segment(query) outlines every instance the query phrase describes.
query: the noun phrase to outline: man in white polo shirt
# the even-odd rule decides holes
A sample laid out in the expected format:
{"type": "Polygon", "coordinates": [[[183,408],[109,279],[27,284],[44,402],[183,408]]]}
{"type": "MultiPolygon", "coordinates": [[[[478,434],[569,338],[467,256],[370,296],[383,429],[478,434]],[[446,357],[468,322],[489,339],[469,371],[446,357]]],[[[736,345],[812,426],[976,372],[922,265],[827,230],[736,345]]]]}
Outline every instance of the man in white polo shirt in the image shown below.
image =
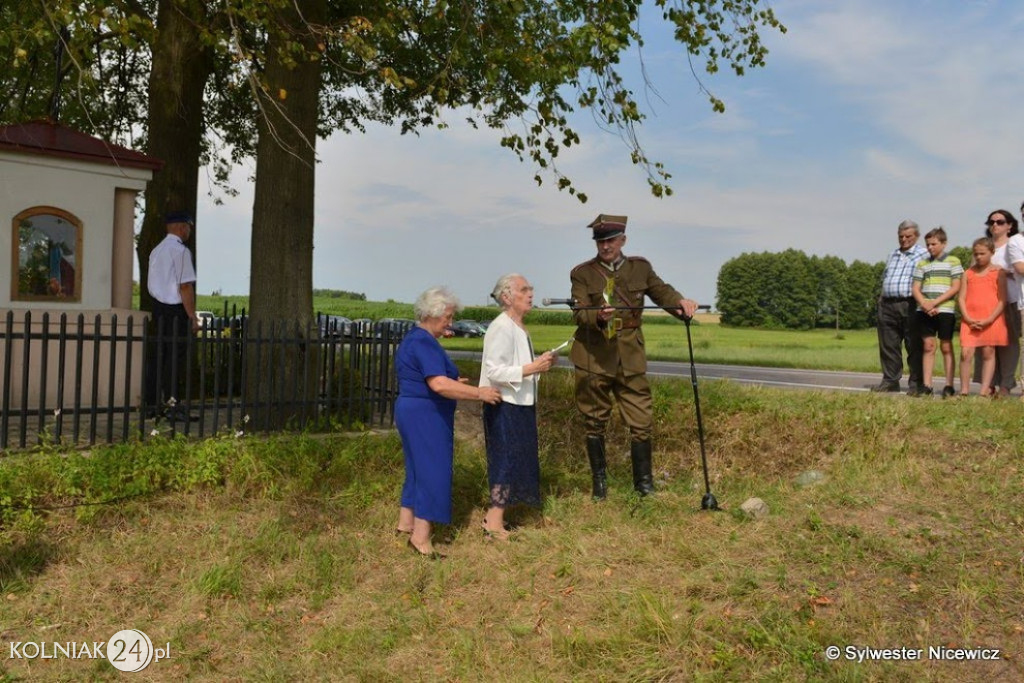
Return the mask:
{"type": "Polygon", "coordinates": [[[186,372],[187,346],[191,337],[199,328],[199,322],[195,314],[195,288],[196,276],[191,253],[185,245],[195,224],[193,216],[187,210],[167,213],[165,220],[167,235],[150,254],[147,288],[153,300],[153,332],[157,342],[151,346],[146,369],[145,396],[148,417],[166,416],[175,420],[187,420],[191,419],[181,406],[174,406],[181,400],[179,379],[186,372]]]}

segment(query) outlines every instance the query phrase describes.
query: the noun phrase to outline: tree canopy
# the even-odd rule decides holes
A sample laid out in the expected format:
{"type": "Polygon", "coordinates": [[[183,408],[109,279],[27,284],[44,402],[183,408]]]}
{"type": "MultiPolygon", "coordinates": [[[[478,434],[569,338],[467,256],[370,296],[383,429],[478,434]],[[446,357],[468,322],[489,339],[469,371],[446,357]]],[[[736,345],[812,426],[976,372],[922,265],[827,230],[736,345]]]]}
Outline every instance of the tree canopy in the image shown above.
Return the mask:
{"type": "MultiPolygon", "coordinates": [[[[572,181],[557,170],[559,152],[580,141],[568,118],[573,111],[589,108],[603,125],[622,134],[631,146],[630,160],[646,169],[654,194],[670,192],[663,163],[648,159],[634,129],[645,118],[631,88],[618,70],[624,51],[644,45],[638,22],[641,11],[656,11],[673,27],[675,38],[700,71],[715,73],[724,66],[739,75],[764,64],[767,53],[759,29],[785,30],[769,7],[757,0],[675,0],[594,2],[582,0],[434,0],[329,0],[322,20],[313,22],[303,15],[304,0],[98,0],[94,2],[11,0],[0,9],[6,30],[0,32],[1,78],[16,96],[0,106],[0,120],[8,122],[46,116],[54,90],[53,51],[57,36],[66,29],[65,118],[78,128],[125,144],[146,139],[147,77],[156,50],[180,51],[181,45],[161,45],[159,37],[171,15],[183,18],[212,57],[211,79],[203,84],[207,149],[220,145],[236,158],[256,152],[257,122],[281,92],[270,92],[265,76],[271,36],[285,36],[275,45],[288,69],[310,60],[323,63],[323,79],[317,132],[322,136],[336,130],[361,130],[368,120],[398,125],[405,132],[436,124],[443,110],[464,112],[471,123],[503,130],[502,145],[535,165],[538,181],[550,173],[561,188],[574,192],[572,181]],[[281,25],[281,9],[295,6],[307,31],[281,25]],[[301,33],[317,36],[312,44],[303,41],[301,33]]],[[[711,105],[719,111],[725,104],[708,92],[711,105]]]]}
{"type": "MultiPolygon", "coordinates": [[[[621,72],[622,55],[645,44],[639,28],[640,13],[655,12],[672,27],[675,39],[694,67],[683,79],[730,68],[737,75],[764,64],[767,53],[760,30],[785,30],[770,7],[758,0],[621,0],[595,3],[589,0],[256,0],[96,0],[87,4],[69,0],[9,0],[0,7],[0,80],[14,96],[0,103],[0,123],[48,116],[63,94],[62,118],[76,128],[132,147],[143,143],[147,152],[166,161],[146,193],[146,216],[138,244],[139,267],[145,280],[149,252],[163,236],[162,214],[166,208],[196,208],[200,167],[209,165],[214,183],[225,183],[233,163],[260,150],[274,159],[257,160],[257,186],[265,182],[272,196],[261,205],[272,208],[294,170],[282,161],[314,166],[316,139],[337,131],[360,131],[370,121],[399,126],[403,133],[443,123],[443,112],[459,112],[473,125],[501,130],[501,145],[532,165],[538,184],[552,178],[559,188],[587,200],[558,168],[559,154],[581,141],[570,120],[574,112],[588,109],[601,124],[627,140],[630,161],[644,168],[654,195],[670,194],[669,174],[660,161],[649,159],[636,134],[645,116],[632,91],[646,83],[627,83],[621,72]],[[297,95],[312,89],[313,114],[300,116],[297,95]],[[63,63],[56,64],[59,39],[63,63]]],[[[251,280],[272,285],[291,274],[311,272],[313,174],[296,189],[309,198],[286,197],[304,210],[300,220],[286,213],[254,216],[253,271],[269,266],[269,277],[251,280]],[[305,234],[287,258],[259,247],[283,234],[305,234]]],[[[253,315],[311,315],[306,277],[273,302],[254,302],[253,315]]],[[[714,110],[725,107],[712,93],[705,91],[714,110]]]]}
{"type": "MultiPolygon", "coordinates": [[[[856,260],[848,264],[837,256],[809,257],[801,251],[790,249],[783,252],[744,253],[726,262],[720,269],[717,282],[717,306],[723,324],[747,327],[802,329],[833,326],[839,329],[860,329],[875,326],[884,262],[869,264],[856,260]]],[[[969,248],[960,246],[949,249],[966,266],[972,259],[969,248]]]]}
{"type": "Polygon", "coordinates": [[[747,327],[802,329],[829,326],[845,329],[857,329],[875,326],[883,263],[871,265],[857,260],[850,264],[835,256],[809,257],[801,251],[790,249],[780,253],[745,253],[726,262],[720,269],[717,284],[717,306],[723,324],[747,327]]]}

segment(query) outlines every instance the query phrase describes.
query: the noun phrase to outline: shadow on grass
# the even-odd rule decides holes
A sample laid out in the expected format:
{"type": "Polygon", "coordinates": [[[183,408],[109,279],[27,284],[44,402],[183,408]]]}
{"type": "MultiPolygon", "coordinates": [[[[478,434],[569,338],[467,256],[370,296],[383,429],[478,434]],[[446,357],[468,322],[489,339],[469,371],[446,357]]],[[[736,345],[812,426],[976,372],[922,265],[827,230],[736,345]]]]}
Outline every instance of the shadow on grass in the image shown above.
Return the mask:
{"type": "Polygon", "coordinates": [[[451,534],[458,533],[480,533],[472,520],[475,511],[482,515],[488,504],[488,483],[486,462],[475,458],[471,460],[464,460],[455,467],[452,484],[452,509],[451,534]]]}
{"type": "MultiPolygon", "coordinates": [[[[481,450],[469,458],[467,453],[459,453],[457,449],[452,486],[452,521],[447,530],[435,538],[448,543],[458,534],[481,535],[480,523],[490,504],[486,454],[481,450]]],[[[541,483],[542,499],[549,497],[557,498],[579,491],[590,492],[590,482],[589,469],[584,473],[553,466],[546,468],[542,457],[541,470],[541,483]]],[[[505,523],[512,528],[538,526],[543,524],[542,508],[536,508],[525,505],[512,505],[506,512],[505,523]]]]}
{"type": "Polygon", "coordinates": [[[0,548],[0,592],[7,593],[26,587],[32,577],[40,574],[57,555],[57,550],[54,545],[40,539],[31,539],[25,541],[17,542],[12,545],[0,548]]]}

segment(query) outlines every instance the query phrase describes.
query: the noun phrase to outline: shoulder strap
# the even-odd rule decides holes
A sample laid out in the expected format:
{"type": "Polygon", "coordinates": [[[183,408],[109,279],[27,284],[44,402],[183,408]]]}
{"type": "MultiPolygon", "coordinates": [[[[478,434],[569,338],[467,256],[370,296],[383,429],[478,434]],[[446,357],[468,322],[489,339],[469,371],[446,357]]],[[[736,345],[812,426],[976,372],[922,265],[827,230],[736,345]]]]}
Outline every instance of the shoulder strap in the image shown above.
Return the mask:
{"type": "MultiPolygon", "coordinates": [[[[627,290],[623,290],[620,285],[620,280],[616,277],[614,290],[618,298],[624,305],[632,307],[640,304],[633,302],[629,296],[627,290]]],[[[609,278],[609,271],[595,259],[589,263],[599,272],[606,282],[609,278]]]]}

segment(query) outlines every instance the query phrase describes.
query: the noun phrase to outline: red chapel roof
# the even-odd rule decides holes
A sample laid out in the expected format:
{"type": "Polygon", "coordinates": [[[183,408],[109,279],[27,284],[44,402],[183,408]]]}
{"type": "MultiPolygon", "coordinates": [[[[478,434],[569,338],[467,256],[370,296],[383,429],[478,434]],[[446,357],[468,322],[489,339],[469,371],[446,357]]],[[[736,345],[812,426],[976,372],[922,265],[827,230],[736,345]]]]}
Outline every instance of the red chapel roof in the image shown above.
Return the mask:
{"type": "Polygon", "coordinates": [[[48,156],[108,165],[158,171],[164,166],[163,161],[139,152],[120,146],[49,121],[35,121],[25,123],[0,126],[0,151],[7,151],[48,156]]]}

